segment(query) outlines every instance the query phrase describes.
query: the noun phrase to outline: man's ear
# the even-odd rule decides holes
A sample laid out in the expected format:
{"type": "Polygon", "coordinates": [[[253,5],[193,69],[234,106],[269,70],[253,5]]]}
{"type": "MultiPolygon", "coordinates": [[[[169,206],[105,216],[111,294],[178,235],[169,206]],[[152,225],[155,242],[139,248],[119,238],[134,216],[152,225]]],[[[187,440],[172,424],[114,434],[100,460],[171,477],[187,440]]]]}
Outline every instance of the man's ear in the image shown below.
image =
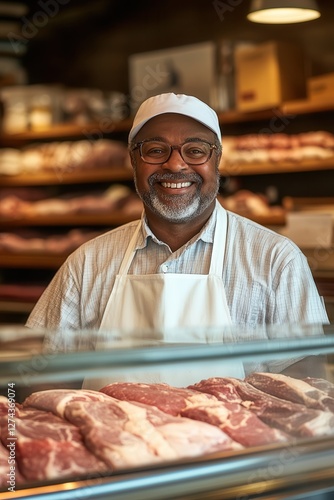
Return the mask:
{"type": "Polygon", "coordinates": [[[128,152],[130,160],[131,165],[133,169],[135,169],[136,163],[135,159],[134,152],[129,149],[128,152]]]}
{"type": "Polygon", "coordinates": [[[220,170],[220,168],[222,157],[222,150],[221,152],[217,154],[217,161],[216,166],[217,164],[217,169],[220,170]]]}

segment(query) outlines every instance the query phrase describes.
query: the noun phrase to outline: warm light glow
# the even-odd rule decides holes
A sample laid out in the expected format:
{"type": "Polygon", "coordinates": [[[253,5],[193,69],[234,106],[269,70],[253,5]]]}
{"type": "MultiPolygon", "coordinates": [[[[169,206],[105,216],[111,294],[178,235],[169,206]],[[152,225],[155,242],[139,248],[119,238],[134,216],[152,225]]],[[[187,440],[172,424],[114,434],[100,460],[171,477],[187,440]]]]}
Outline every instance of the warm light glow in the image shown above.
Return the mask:
{"type": "Polygon", "coordinates": [[[259,10],[254,12],[249,13],[247,17],[250,21],[259,23],[276,24],[288,24],[293,23],[304,22],[316,19],[320,17],[320,13],[318,11],[310,9],[296,8],[284,7],[286,8],[275,8],[259,10]]]}

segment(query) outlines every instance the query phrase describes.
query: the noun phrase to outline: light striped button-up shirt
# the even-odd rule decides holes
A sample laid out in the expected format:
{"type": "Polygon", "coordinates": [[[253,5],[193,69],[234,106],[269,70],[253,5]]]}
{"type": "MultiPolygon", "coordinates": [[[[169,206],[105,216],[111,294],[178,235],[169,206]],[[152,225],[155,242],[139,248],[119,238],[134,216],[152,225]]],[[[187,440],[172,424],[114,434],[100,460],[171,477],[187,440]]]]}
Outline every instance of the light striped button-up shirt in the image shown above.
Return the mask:
{"type": "MultiPolygon", "coordinates": [[[[329,323],[322,299],[319,295],[305,256],[295,244],[288,239],[247,219],[227,211],[227,224],[226,247],[222,278],[233,324],[251,331],[260,326],[275,324],[302,324],[329,323]]],[[[123,258],[138,221],[135,221],[112,230],[84,244],[68,257],[36,305],[27,322],[27,326],[66,330],[98,329],[123,258]]],[[[216,209],[202,231],[174,253],[165,243],[158,240],[148,226],[143,215],[141,222],[142,226],[138,236],[135,255],[129,269],[129,274],[183,273],[207,274],[209,270],[216,222],[216,209]]]]}

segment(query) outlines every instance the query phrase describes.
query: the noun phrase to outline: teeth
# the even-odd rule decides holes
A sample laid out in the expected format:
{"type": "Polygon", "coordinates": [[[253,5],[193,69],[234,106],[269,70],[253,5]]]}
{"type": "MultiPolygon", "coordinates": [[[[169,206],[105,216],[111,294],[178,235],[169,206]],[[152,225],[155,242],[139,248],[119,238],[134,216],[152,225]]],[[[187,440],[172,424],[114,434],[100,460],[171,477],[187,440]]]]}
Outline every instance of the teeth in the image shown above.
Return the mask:
{"type": "Polygon", "coordinates": [[[165,182],[161,183],[163,187],[169,188],[178,189],[191,186],[191,182],[173,183],[172,183],[165,182]]]}

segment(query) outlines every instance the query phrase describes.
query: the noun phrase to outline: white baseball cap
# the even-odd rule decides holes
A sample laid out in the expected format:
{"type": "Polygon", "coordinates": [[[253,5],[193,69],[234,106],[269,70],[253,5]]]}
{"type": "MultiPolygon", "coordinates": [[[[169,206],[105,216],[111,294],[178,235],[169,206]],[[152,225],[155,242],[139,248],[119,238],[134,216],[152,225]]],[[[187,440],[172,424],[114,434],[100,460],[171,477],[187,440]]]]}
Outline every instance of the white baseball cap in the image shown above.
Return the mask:
{"type": "Polygon", "coordinates": [[[221,132],[217,115],[215,111],[202,101],[195,97],[182,94],[165,93],[156,96],[150,97],[141,104],[134,118],[133,125],[130,131],[128,141],[130,143],[145,123],[156,116],[166,113],[175,113],[184,115],[190,117],[204,125],[215,133],[221,142],[221,132]]]}

